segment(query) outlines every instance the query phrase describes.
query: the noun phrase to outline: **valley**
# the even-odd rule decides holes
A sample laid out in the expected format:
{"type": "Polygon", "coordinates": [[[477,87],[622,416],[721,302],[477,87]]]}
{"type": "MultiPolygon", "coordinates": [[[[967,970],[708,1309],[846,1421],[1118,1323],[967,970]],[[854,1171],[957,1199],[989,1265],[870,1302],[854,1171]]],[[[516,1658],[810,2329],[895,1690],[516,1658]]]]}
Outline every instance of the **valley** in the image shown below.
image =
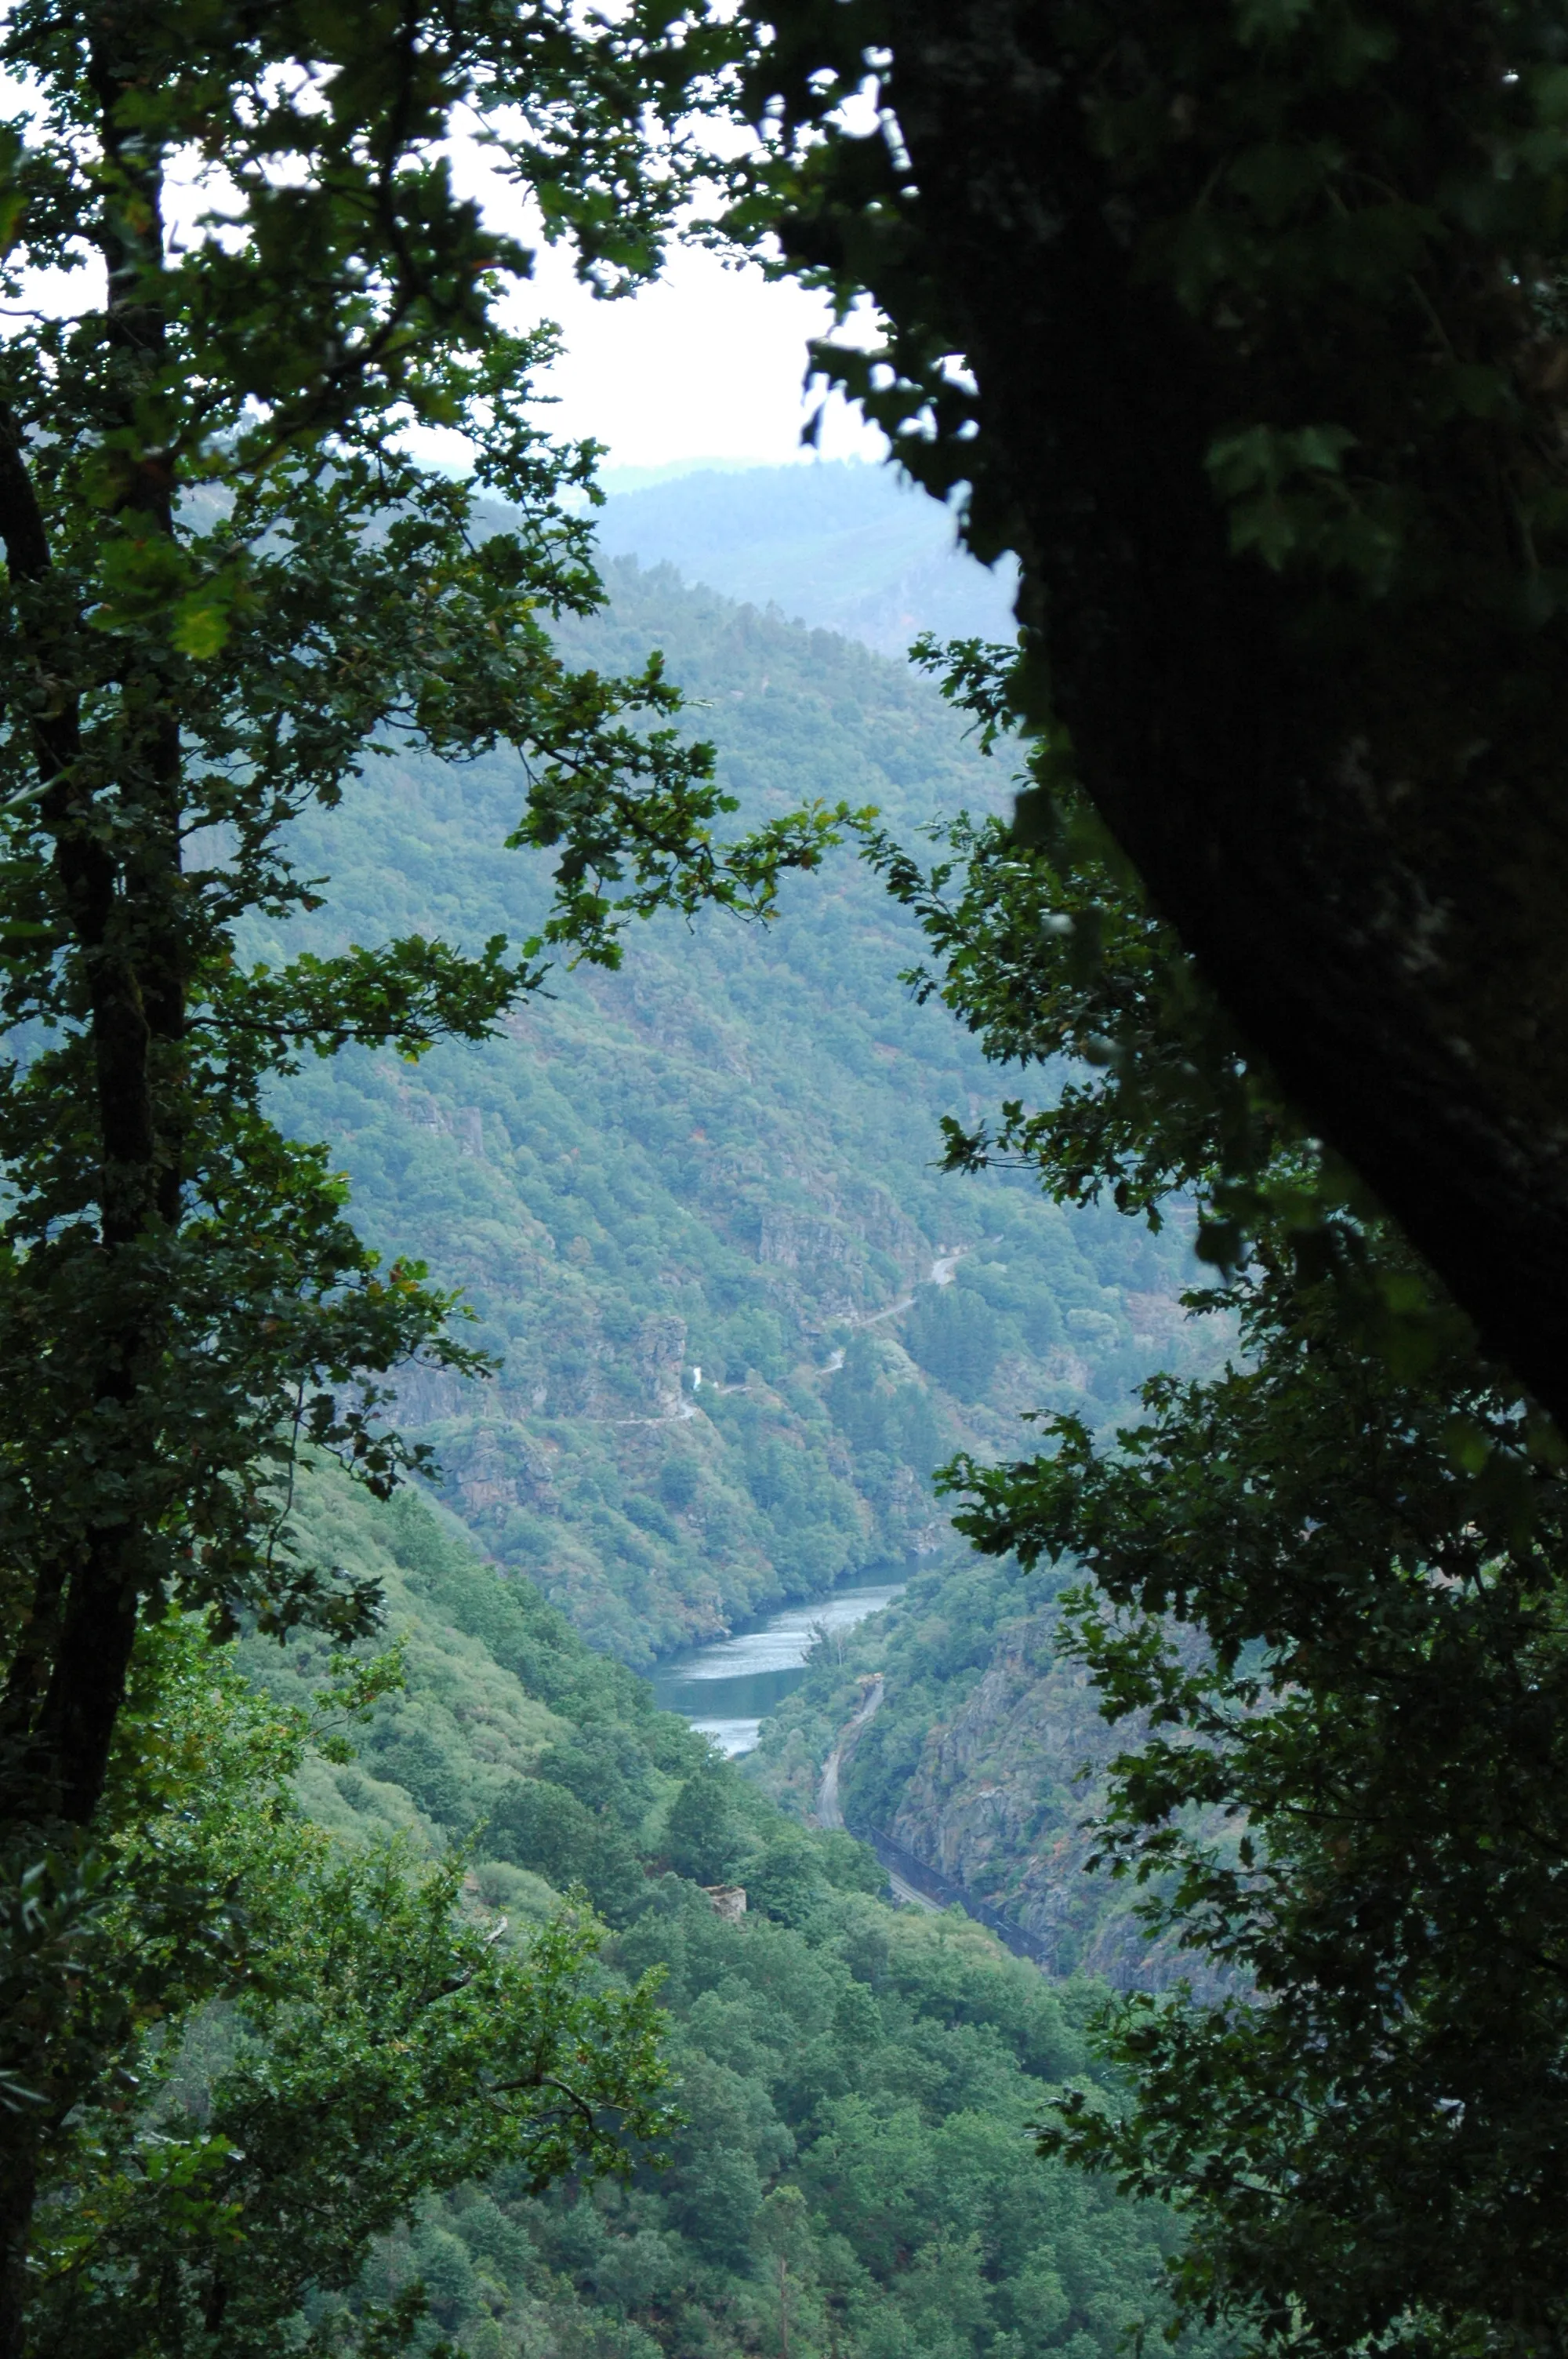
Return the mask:
{"type": "Polygon", "coordinates": [[[1563,702],[1568,519],[1568,33],[1561,7],[1114,9],[792,0],[345,8],[27,3],[4,11],[0,584],[0,2359],[1563,2359],[1568,2350],[1568,1404],[1560,1398],[1568,1214],[1563,702]]]}
{"type": "MultiPolygon", "coordinates": [[[[419,2280],[428,2304],[427,2333],[468,2359],[737,2359],[782,2348],[816,2359],[1108,2359],[1165,2316],[1164,2263],[1178,2243],[1174,2219],[1035,2155],[1033,2128],[1065,2087],[1106,2085],[1086,2033],[1103,1991],[1091,1978],[1049,1979],[956,1911],[887,1904],[885,1874],[862,1843],[785,1812],[656,1699],[649,1681],[589,1647],[530,1581],[487,1563],[456,1519],[405,1491],[384,1507],[324,1468],[303,1473],[297,1505],[306,1544],[381,1583],[406,1682],[379,1703],[348,1759],[311,1755],[296,1792],[309,1819],[351,1848],[394,1842],[416,1858],[466,1846],[465,1905],[495,1942],[526,1940],[564,1901],[589,1899],[610,1928],[600,1978],[610,1990],[656,1971],[681,2120],[665,2168],[534,2198],[520,2169],[427,2201],[374,2251],[359,2299],[389,2302],[419,2280]],[[744,1909],[720,1914],[708,1887],[740,1886],[744,1909]]],[[[308,1709],[331,1674],[331,1652],[320,1639],[249,1640],[239,1650],[247,1675],[281,1709],[308,1709]]],[[[1185,2335],[1193,2359],[1225,2359],[1223,2337],[1185,2335]]]]}
{"type": "MultiPolygon", "coordinates": [[[[846,846],[820,875],[793,879],[765,929],[710,918],[639,928],[622,973],[559,972],[493,1043],[435,1050],[415,1069],[352,1051],[284,1085],[278,1110],[297,1136],[325,1138],[351,1184],[356,1222],[383,1251],[413,1251],[467,1299],[470,1338],[495,1356],[492,1382],[405,1379],[403,1416],[447,1468],[446,1499],[497,1561],[529,1573],[595,1646],[639,1667],[883,1564],[951,1563],[956,1553],[928,1476],[958,1446],[993,1456],[1011,1447],[1022,1410],[1071,1408],[1103,1427],[1143,1375],[1181,1351],[1185,1240],[1178,1225],[1153,1238],[1107,1211],[1066,1215],[1007,1174],[969,1181],[936,1170],[940,1116],[995,1103],[1000,1079],[940,1009],[916,1005],[900,975],[918,951],[913,930],[846,846]]],[[[662,647],[747,821],[773,816],[809,793],[874,802],[912,840],[941,811],[1005,801],[1006,772],[979,757],[936,692],[903,665],[622,560],[610,567],[610,615],[570,635],[574,657],[622,666],[662,647]]],[[[472,943],[538,924],[542,884],[526,858],[497,848],[515,817],[521,785],[499,757],[445,773],[394,755],[376,762],[330,827],[337,881],[331,926],[298,929],[320,948],[437,926],[472,943]]],[[[330,856],[302,823],[301,859],[330,856]]]]}
{"type": "MultiPolygon", "coordinates": [[[[754,1628],[667,1658],[652,1676],[654,1693],[663,1707],[681,1713],[698,1734],[710,1738],[726,1756],[733,1759],[755,1748],[763,1716],[775,1711],[805,1678],[807,1657],[819,1647],[840,1650],[848,1632],[901,1595],[904,1582],[884,1581],[838,1588],[824,1598],[773,1614],[754,1628]]],[[[843,1822],[825,1814],[819,1799],[816,1822],[830,1827],[843,1822]]]]}
{"type": "MultiPolygon", "coordinates": [[[[415,1069],[354,1053],[283,1086],[288,1126],[330,1140],[367,1235],[462,1288],[492,1379],[406,1378],[402,1413],[446,1470],[437,1494],[373,1509],[323,1478],[309,1508],[320,1546],[384,1582],[409,1673],[349,1768],[313,1767],[300,1799],[345,1840],[472,1844],[472,1901],[523,1929],[579,1887],[611,1926],[611,1973],[663,1967],[687,2127],[670,2176],[528,2206],[504,2185],[430,2204],[377,2263],[384,2295],[417,2272],[467,2359],[538,2353],[678,2359],[773,2348],[783,2283],[795,2288],[791,2349],[864,2359],[1113,2359],[1134,2319],[1156,2314],[1173,2223],[1035,2160],[1028,2134],[1057,2078],[1096,2071],[1082,2033],[1104,1983],[1164,1979],[1116,1896],[1086,1879],[1075,1768],[1107,1741],[1078,1676],[1053,1664],[1045,1588],[968,1556],[931,1490],[931,1471],[956,1448],[1005,1453],[1029,1408],[1066,1408],[1106,1429],[1145,1373],[1190,1351],[1178,1304],[1189,1245],[1179,1222],[1156,1238],[1105,1212],[1062,1212],[1010,1175],[957,1180],[935,1169],[941,1114],[975,1115],[1004,1082],[947,1017],[907,989],[915,936],[846,847],[822,876],[793,880],[775,922],[641,929],[620,973],[563,973],[487,1047],[434,1051],[415,1069]],[[1049,1975],[931,1895],[957,1887],[1032,1930],[1049,1975]],[[889,1873],[844,1827],[879,1826],[950,1882],[889,1873]],[[721,1922],[698,1886],[743,1886],[744,1917],[721,1922]]],[[[944,811],[1000,804],[1011,788],[918,676],[872,650],[618,558],[607,617],[572,631],[574,658],[622,664],[662,647],[750,820],[810,792],[872,800],[910,838],[944,811]]],[[[334,821],[333,943],[436,925],[470,941],[537,924],[540,886],[522,857],[500,850],[519,788],[499,759],[445,773],[391,754],[334,821]]],[[[305,1696],[321,1670],[299,1645],[247,1658],[280,1699],[305,1696]]],[[[791,487],[742,484],[741,517],[791,487]]]]}

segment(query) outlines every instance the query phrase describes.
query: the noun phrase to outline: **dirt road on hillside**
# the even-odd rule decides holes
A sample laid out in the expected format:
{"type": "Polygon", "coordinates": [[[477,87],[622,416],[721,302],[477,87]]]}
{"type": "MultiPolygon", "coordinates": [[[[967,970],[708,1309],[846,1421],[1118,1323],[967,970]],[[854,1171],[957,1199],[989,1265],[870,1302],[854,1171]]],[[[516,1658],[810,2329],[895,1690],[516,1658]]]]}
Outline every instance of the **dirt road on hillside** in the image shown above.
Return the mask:
{"type": "MultiPolygon", "coordinates": [[[[843,1830],[844,1823],[839,1798],[839,1782],[842,1767],[865,1726],[879,1709],[884,1694],[882,1678],[879,1673],[869,1686],[864,1701],[846,1727],[824,1764],[817,1797],[816,1816],[817,1826],[826,1830],[843,1830]]],[[[907,1884],[896,1872],[889,1870],[889,1882],[894,1897],[899,1902],[939,1913],[939,1905],[907,1884]]]]}
{"type": "Polygon", "coordinates": [[[882,1701],[883,1681],[881,1673],[871,1680],[860,1708],[847,1725],[824,1764],[818,1792],[816,1815],[817,1826],[825,1830],[843,1830],[844,1824],[839,1799],[839,1780],[842,1765],[862,1729],[871,1721],[882,1701]]]}

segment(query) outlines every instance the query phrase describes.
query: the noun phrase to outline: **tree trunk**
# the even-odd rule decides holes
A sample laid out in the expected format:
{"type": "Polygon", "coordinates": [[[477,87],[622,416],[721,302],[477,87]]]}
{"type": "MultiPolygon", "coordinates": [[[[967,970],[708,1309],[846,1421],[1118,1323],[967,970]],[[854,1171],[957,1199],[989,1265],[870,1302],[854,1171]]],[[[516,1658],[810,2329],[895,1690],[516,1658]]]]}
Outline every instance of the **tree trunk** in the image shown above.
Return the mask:
{"type": "MultiPolygon", "coordinates": [[[[1203,463],[1214,437],[1236,422],[1207,336],[1153,283],[1116,233],[1108,175],[1085,153],[1081,92],[1044,53],[1056,20],[1015,0],[898,0],[888,88],[919,188],[920,265],[940,291],[942,330],[966,355],[979,387],[980,513],[1020,549],[1025,618],[1038,624],[1081,781],[1242,1031],[1324,1136],[1361,1173],[1476,1321],[1483,1341],[1568,1426],[1568,630],[1555,618],[1530,634],[1452,596],[1358,607],[1233,552],[1203,463]]],[[[1447,484],[1460,531],[1498,532],[1498,492],[1481,452],[1474,479],[1447,484]]]]}
{"type": "Polygon", "coordinates": [[[7,2133],[5,2158],[0,2165],[0,2359],[24,2359],[28,2254],[32,2216],[37,2196],[36,2145],[31,2134],[16,2136],[14,2142],[7,2133]]]}
{"type": "MultiPolygon", "coordinates": [[[[178,914],[180,749],[170,681],[159,677],[157,654],[126,653],[142,676],[121,681],[117,834],[103,830],[81,766],[80,712],[68,653],[39,638],[38,669],[56,686],[37,733],[40,815],[54,842],[54,876],[86,986],[99,1139],[99,1282],[104,1309],[92,1391],[110,1451],[118,1446],[133,1476],[145,1474],[147,1440],[132,1411],[153,1374],[163,1327],[163,1300],[152,1245],[178,1224],[182,1139],[163,1109],[178,1103],[185,1001],[178,914]]],[[[88,1831],[101,1800],[147,1579],[147,1532],[134,1513],[88,1527],[70,1562],[38,1567],[31,1613],[8,1670],[3,1710],[0,1819],[14,1862],[25,1867],[57,1844],[61,1830],[88,1831]]],[[[104,11],[105,44],[95,59],[102,150],[110,174],[103,243],[110,290],[104,342],[125,370],[124,425],[133,425],[138,383],[164,362],[165,325],[141,278],[162,256],[159,161],[122,142],[115,110],[132,76],[112,11],[104,11]],[[119,202],[115,174],[134,201],[119,202]]],[[[46,2104],[4,2118],[6,2150],[0,2170],[0,2359],[21,2359],[31,2218],[43,2138],[79,2095],[51,2067],[46,2030],[20,2073],[43,2090],[46,2104]]],[[[23,595],[45,590],[51,562],[46,527],[13,421],[0,417],[0,531],[13,583],[23,595]]],[[[116,516],[142,518],[148,535],[172,532],[173,470],[158,457],[138,461],[116,516]]]]}

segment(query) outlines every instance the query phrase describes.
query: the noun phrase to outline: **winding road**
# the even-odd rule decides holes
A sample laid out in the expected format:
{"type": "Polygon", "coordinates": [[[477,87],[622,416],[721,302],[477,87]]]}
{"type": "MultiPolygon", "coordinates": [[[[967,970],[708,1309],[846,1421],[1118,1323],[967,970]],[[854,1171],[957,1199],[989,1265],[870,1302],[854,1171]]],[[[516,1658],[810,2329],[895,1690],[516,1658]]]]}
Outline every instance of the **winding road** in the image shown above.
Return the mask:
{"type": "MultiPolygon", "coordinates": [[[[884,1691],[882,1676],[876,1673],[869,1686],[863,1703],[848,1723],[824,1764],[817,1796],[816,1815],[817,1826],[825,1830],[843,1830],[844,1824],[839,1799],[839,1781],[842,1766],[862,1730],[880,1708],[884,1691]]],[[[889,1883],[896,1900],[940,1914],[940,1905],[917,1891],[894,1871],[889,1869],[889,1883]]]]}
{"type": "MultiPolygon", "coordinates": [[[[939,1288],[953,1283],[957,1263],[970,1247],[960,1246],[934,1259],[931,1265],[929,1282],[939,1288]]],[[[912,1307],[915,1299],[913,1293],[873,1313],[847,1315],[846,1323],[863,1328],[898,1316],[912,1307]]],[[[836,1348],[825,1364],[826,1373],[833,1373],[843,1366],[845,1355],[843,1348],[836,1348]]]]}
{"type": "Polygon", "coordinates": [[[860,1710],[850,1719],[824,1764],[816,1801],[816,1824],[824,1830],[843,1830],[844,1824],[839,1799],[839,1778],[842,1763],[860,1734],[880,1707],[883,1695],[883,1680],[880,1673],[873,1676],[860,1710]]]}

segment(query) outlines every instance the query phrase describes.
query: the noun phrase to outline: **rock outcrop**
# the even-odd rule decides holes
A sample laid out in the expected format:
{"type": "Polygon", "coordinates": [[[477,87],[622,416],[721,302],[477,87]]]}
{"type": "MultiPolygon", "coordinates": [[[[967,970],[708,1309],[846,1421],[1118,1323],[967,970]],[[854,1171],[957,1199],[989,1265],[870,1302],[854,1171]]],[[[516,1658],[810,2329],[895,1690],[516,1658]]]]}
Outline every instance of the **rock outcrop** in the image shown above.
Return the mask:
{"type": "Polygon", "coordinates": [[[1136,1912],[1137,1887],[1090,1868],[1107,1767],[1143,1734],[1137,1719],[1109,1725],[1101,1716],[1087,1672],[1055,1649],[1056,1610],[1052,1607],[1003,1631],[990,1664],[949,1716],[933,1721],[887,1832],[909,1851],[1007,1915],[1041,1942],[1048,1972],[1093,1973],[1119,1989],[1158,1988],[1185,1977],[1200,1994],[1219,1988],[1214,1977],[1166,1939],[1155,1940],[1136,1912]]]}

